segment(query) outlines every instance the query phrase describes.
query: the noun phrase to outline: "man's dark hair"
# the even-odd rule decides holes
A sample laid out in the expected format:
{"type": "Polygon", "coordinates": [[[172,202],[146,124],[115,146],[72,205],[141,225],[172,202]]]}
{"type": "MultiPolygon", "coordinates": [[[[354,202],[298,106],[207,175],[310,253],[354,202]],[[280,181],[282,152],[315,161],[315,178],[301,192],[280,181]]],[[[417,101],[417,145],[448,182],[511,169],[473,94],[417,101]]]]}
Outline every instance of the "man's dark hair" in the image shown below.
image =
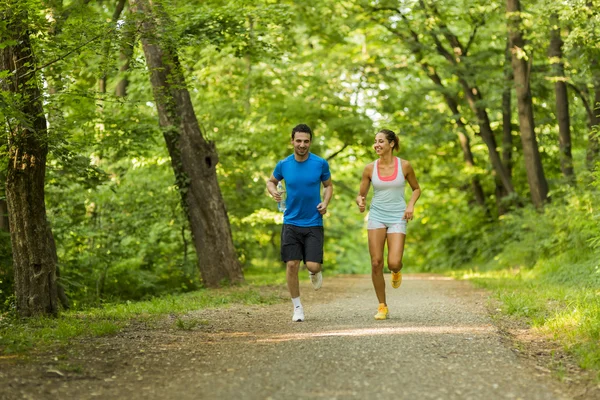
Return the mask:
{"type": "Polygon", "coordinates": [[[310,135],[310,139],[312,142],[312,138],[313,134],[312,131],[308,125],[304,124],[299,124],[292,129],[292,133],[291,137],[293,141],[294,140],[296,131],[297,132],[307,133],[310,135]]]}

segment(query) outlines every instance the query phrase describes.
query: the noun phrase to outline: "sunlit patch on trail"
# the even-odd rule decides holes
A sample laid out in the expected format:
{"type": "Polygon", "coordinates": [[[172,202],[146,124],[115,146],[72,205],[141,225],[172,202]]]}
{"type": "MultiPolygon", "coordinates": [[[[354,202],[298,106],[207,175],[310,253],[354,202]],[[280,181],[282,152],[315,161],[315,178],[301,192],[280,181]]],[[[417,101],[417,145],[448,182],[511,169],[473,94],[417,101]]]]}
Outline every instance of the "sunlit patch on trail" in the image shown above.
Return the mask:
{"type": "Polygon", "coordinates": [[[401,327],[373,328],[355,329],[320,332],[311,332],[276,335],[255,340],[258,342],[272,342],[310,339],[324,337],[358,337],[363,336],[417,334],[423,333],[428,334],[486,334],[494,332],[494,328],[490,326],[425,326],[423,327],[401,327]]]}
{"type": "Polygon", "coordinates": [[[253,334],[246,332],[224,333],[220,333],[207,340],[212,343],[225,340],[234,340],[247,339],[243,341],[258,343],[277,342],[304,340],[320,338],[337,337],[356,337],[386,335],[429,334],[439,335],[444,334],[475,335],[480,335],[494,333],[496,329],[490,325],[484,325],[470,326],[428,326],[394,327],[370,328],[337,330],[316,332],[304,332],[280,334],[253,334]]]}
{"type": "Polygon", "coordinates": [[[445,281],[449,281],[456,280],[452,277],[448,276],[444,276],[433,274],[403,274],[403,280],[428,280],[445,281]]]}

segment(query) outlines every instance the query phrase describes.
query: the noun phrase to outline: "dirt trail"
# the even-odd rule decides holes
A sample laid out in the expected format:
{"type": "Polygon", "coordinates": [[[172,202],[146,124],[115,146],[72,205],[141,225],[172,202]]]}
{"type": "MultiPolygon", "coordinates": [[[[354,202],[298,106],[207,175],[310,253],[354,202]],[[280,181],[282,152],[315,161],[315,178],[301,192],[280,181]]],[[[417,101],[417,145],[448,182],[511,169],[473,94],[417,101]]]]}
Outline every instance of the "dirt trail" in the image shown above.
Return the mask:
{"type": "MultiPolygon", "coordinates": [[[[60,354],[42,355],[27,362],[0,359],[0,399],[261,399],[584,399],[600,398],[598,391],[561,384],[546,370],[518,354],[491,321],[487,311],[485,293],[474,289],[470,284],[428,275],[407,275],[399,290],[388,289],[389,321],[375,321],[376,302],[369,276],[325,277],[323,288],[315,293],[306,282],[301,285],[306,322],[291,323],[291,302],[270,306],[236,306],[226,309],[208,309],[190,313],[186,318],[200,323],[191,330],[177,330],[169,317],[154,326],[133,326],[113,337],[81,340],[60,354]]],[[[285,288],[278,288],[279,295],[286,297],[285,288]]]]}

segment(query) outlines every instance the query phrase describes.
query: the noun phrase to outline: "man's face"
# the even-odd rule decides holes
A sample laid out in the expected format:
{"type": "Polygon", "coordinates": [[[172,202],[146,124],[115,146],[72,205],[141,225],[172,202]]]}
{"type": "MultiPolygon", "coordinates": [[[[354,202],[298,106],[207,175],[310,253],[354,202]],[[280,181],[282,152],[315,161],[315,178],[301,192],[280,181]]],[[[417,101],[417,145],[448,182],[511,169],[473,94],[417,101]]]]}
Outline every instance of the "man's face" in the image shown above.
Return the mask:
{"type": "Polygon", "coordinates": [[[299,156],[305,156],[308,152],[310,147],[311,141],[309,133],[300,132],[296,132],[292,140],[292,144],[294,148],[294,153],[299,156]]]}

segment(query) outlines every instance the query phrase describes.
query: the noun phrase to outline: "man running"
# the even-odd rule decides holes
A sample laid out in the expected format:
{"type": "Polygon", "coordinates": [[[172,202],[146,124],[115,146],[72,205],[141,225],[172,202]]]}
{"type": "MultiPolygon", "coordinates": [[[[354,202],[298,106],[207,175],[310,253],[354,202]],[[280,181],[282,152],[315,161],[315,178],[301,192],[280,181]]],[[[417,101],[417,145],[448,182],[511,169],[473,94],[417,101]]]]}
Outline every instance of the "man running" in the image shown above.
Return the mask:
{"type": "Polygon", "coordinates": [[[306,124],[300,124],[292,129],[291,140],[294,150],[293,154],[278,162],[271,177],[267,182],[267,189],[276,202],[282,201],[281,195],[276,188],[279,181],[284,180],[287,194],[284,216],[284,223],[281,235],[281,260],[286,263],[286,278],[294,309],[292,321],[301,323],[305,319],[300,297],[298,274],[301,260],[306,264],[314,290],[318,290],[322,284],[322,272],[324,236],[323,225],[323,216],[327,211],[327,207],[332,197],[333,188],[329,166],[326,160],[309,152],[313,136],[312,131],[306,124]],[[320,195],[322,183],[324,188],[322,201],[320,195]]]}

